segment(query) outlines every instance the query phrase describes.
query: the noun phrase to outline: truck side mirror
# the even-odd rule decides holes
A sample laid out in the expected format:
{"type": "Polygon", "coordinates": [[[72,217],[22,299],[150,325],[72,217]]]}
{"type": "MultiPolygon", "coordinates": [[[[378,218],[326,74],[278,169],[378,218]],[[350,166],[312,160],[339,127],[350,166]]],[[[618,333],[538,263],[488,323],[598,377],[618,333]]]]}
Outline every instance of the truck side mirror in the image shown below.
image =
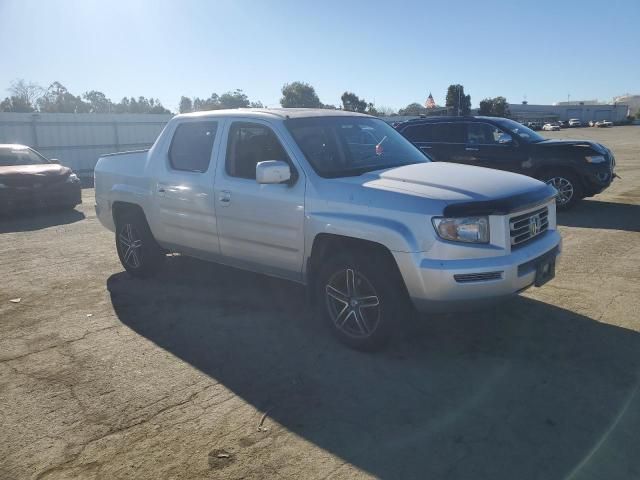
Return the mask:
{"type": "Polygon", "coordinates": [[[291,170],[288,164],[285,161],[269,160],[267,161],[263,161],[256,164],[256,181],[260,184],[276,184],[289,182],[291,179],[291,170]]]}

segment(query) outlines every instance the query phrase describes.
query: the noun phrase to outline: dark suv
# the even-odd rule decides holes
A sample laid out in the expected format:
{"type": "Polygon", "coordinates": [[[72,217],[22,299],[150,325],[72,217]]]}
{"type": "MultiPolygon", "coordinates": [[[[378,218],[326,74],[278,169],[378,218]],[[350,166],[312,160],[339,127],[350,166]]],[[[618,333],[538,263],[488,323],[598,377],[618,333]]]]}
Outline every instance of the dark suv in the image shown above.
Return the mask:
{"type": "Polygon", "coordinates": [[[558,190],[557,205],[559,209],[565,209],[573,205],[577,200],[600,193],[610,185],[614,177],[615,159],[610,150],[601,144],[583,140],[558,140],[546,139],[526,126],[509,119],[493,117],[432,117],[412,120],[400,123],[395,128],[433,160],[467,164],[515,172],[537,178],[552,185],[558,190]]]}

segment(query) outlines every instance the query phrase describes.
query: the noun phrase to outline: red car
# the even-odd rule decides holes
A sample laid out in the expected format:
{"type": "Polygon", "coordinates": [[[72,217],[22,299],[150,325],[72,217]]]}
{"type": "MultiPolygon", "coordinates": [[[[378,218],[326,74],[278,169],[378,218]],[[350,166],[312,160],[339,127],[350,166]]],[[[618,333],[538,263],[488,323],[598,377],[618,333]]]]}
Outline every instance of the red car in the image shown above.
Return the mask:
{"type": "Polygon", "coordinates": [[[36,151],[27,146],[15,144],[0,144],[0,215],[26,209],[50,207],[72,208],[81,203],[81,181],[69,168],[61,165],[55,160],[49,160],[36,151]]]}

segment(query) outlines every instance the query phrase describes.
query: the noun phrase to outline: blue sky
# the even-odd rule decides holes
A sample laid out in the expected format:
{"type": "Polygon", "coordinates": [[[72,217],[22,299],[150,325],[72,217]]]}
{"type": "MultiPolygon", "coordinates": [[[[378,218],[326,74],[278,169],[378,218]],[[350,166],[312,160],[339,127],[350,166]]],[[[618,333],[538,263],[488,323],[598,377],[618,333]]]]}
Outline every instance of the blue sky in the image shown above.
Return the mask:
{"type": "Polygon", "coordinates": [[[343,91],[350,90],[380,106],[399,108],[415,101],[423,103],[430,90],[441,105],[449,83],[463,83],[475,106],[482,98],[503,95],[511,102],[549,103],[570,98],[610,100],[611,96],[640,91],[640,0],[572,1],[454,1],[274,0],[266,1],[144,0],[62,0],[56,1],[0,0],[0,96],[14,79],[23,78],[45,86],[57,79],[76,95],[95,88],[117,101],[124,96],[156,96],[168,107],[175,110],[181,95],[204,97],[241,87],[251,99],[276,107],[282,84],[299,79],[313,84],[322,102],[338,105],[343,91]]]}

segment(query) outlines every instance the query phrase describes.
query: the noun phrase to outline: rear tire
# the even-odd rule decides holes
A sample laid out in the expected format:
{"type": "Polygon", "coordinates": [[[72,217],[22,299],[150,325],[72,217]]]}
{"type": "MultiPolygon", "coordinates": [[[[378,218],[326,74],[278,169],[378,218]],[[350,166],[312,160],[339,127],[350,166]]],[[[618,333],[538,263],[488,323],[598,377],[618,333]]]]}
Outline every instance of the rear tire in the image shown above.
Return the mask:
{"type": "Polygon", "coordinates": [[[397,275],[390,274],[391,262],[382,255],[372,252],[366,256],[341,252],[328,258],[319,269],[315,282],[316,306],[319,315],[337,338],[343,343],[354,349],[364,351],[373,351],[382,349],[389,341],[393,333],[402,323],[398,317],[404,314],[405,294],[395,280],[397,275]]]}
{"type": "Polygon", "coordinates": [[[142,278],[151,276],[157,271],[165,256],[163,251],[154,238],[143,214],[139,212],[131,211],[133,212],[126,212],[118,216],[116,224],[116,233],[115,237],[117,252],[122,265],[128,273],[133,276],[142,278]]]}
{"type": "Polygon", "coordinates": [[[577,176],[571,172],[567,171],[552,171],[542,177],[542,181],[552,186],[558,190],[558,194],[556,198],[556,206],[558,210],[567,210],[573,207],[577,201],[583,198],[583,189],[577,176]]]}

